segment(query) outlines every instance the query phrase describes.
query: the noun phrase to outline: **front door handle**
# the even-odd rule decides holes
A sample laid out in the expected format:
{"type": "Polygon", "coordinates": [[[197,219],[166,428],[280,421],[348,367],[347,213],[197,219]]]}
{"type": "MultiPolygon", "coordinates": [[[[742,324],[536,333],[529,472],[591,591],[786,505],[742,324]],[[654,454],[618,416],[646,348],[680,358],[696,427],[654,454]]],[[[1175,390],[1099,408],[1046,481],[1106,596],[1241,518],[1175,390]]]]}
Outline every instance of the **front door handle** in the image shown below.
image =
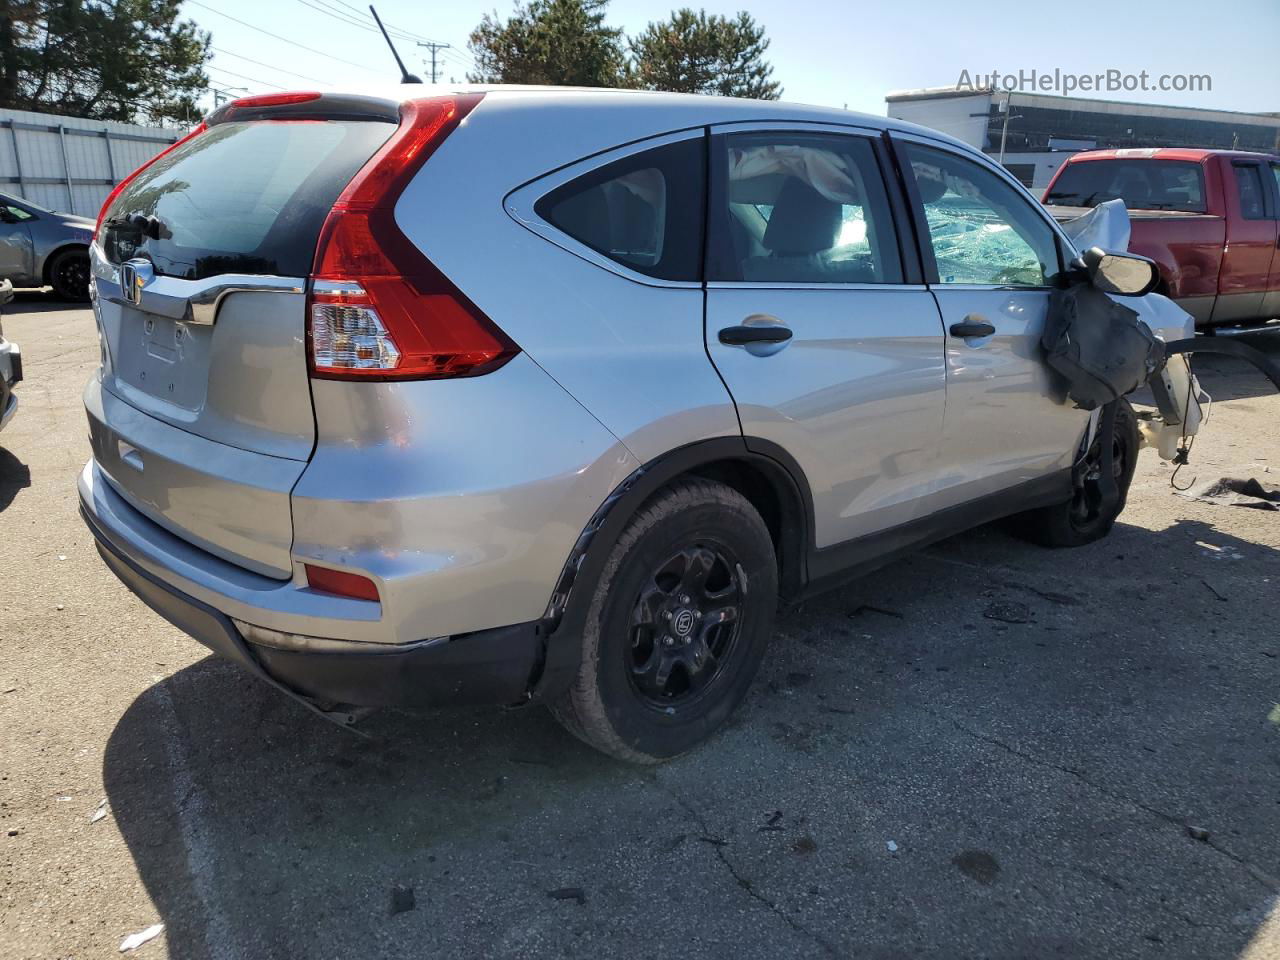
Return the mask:
{"type": "Polygon", "coordinates": [[[996,331],[994,326],[977,315],[969,315],[963,321],[952,324],[949,328],[950,335],[959,338],[979,338],[993,335],[996,331]]]}
{"type": "Polygon", "coordinates": [[[738,325],[722,328],[718,334],[718,339],[722,344],[739,346],[756,343],[782,343],[792,338],[793,334],[789,327],[773,324],[768,325],[738,325]]]}

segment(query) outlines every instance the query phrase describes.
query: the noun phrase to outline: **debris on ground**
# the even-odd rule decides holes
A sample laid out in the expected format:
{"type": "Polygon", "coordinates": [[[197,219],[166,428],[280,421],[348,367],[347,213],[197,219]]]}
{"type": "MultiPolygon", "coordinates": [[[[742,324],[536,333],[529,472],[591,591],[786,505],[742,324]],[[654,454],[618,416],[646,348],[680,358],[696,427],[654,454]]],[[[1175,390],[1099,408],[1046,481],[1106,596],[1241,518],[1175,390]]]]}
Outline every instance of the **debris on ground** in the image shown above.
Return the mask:
{"type": "Polygon", "coordinates": [[[1001,869],[995,857],[986,851],[980,850],[965,850],[953,857],[952,862],[962,873],[984,886],[989,886],[995,882],[1001,869]]]}
{"type": "Polygon", "coordinates": [[[89,820],[90,825],[96,823],[105,818],[108,811],[107,805],[109,801],[105,798],[100,801],[89,820]]]}
{"type": "Polygon", "coordinates": [[[985,618],[997,621],[1014,624],[1028,624],[1033,622],[1031,611],[1027,605],[1014,601],[994,601],[987,606],[983,613],[985,618]]]}
{"type": "Polygon", "coordinates": [[[1252,477],[1244,479],[1227,477],[1195,485],[1184,491],[1178,491],[1179,495],[1194,500],[1221,505],[1232,505],[1273,511],[1280,510],[1280,487],[1270,484],[1265,484],[1252,477]]]}
{"type": "Polygon", "coordinates": [[[1275,703],[1268,716],[1268,720],[1275,726],[1280,727],[1280,703],[1275,703]]]}
{"type": "Polygon", "coordinates": [[[391,914],[393,915],[414,910],[416,906],[414,888],[400,885],[394,885],[391,890],[391,914]]]}
{"type": "Polygon", "coordinates": [[[886,843],[887,850],[892,853],[893,852],[897,852],[899,848],[898,844],[892,840],[888,840],[886,843]]]}
{"type": "Polygon", "coordinates": [[[556,900],[574,900],[580,905],[585,905],[586,901],[585,892],[582,887],[567,887],[553,890],[548,892],[549,897],[556,900]]]}
{"type": "Polygon", "coordinates": [[[905,619],[905,615],[901,612],[892,609],[866,604],[856,607],[849,615],[850,619],[855,618],[867,613],[873,613],[888,617],[899,619],[905,619]]]}
{"type": "Polygon", "coordinates": [[[799,838],[793,843],[792,848],[796,853],[803,855],[809,855],[817,851],[818,845],[814,839],[810,836],[806,835],[799,838]]]}
{"type": "Polygon", "coordinates": [[[15,828],[11,828],[7,830],[7,836],[11,837],[15,837],[19,835],[19,830],[15,828]]]}
{"type": "Polygon", "coordinates": [[[143,930],[128,936],[121,942],[119,949],[121,953],[131,951],[157,937],[164,929],[164,923],[157,923],[143,930]]]}
{"type": "Polygon", "coordinates": [[[1202,827],[1188,825],[1186,829],[1189,836],[1194,839],[1203,842],[1207,842],[1210,836],[1209,831],[1202,827]]]}
{"type": "Polygon", "coordinates": [[[1206,579],[1202,578],[1201,582],[1213,593],[1217,600],[1225,602],[1229,599],[1223,594],[1206,579]]]}

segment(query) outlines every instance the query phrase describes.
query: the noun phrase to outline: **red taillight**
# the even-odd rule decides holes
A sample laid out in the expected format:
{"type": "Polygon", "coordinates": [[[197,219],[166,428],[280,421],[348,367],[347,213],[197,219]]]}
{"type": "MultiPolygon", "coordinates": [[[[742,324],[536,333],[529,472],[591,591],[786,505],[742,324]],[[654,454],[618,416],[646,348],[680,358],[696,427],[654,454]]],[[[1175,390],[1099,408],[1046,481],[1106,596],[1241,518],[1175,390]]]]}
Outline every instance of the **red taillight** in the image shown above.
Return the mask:
{"type": "Polygon", "coordinates": [[[308,585],[311,589],[342,596],[378,602],[380,600],[376,584],[368,578],[361,575],[308,564],[304,564],[308,585]]]}
{"type": "Polygon", "coordinates": [[[101,230],[106,213],[109,208],[126,186],[143,171],[180,146],[198,135],[206,131],[207,125],[202,122],[188,134],[173,143],[129,174],[114,187],[102,205],[98,217],[94,235],[96,240],[101,230]]]}
{"type": "Polygon", "coordinates": [[[425,161],[480,100],[481,94],[413,101],[405,105],[399,129],[353,179],[336,202],[321,231],[312,273],[312,292],[308,305],[308,343],[313,375],[319,378],[393,380],[475,376],[499,368],[518,352],[518,347],[437,269],[401,231],[394,218],[395,202],[425,161]]]}

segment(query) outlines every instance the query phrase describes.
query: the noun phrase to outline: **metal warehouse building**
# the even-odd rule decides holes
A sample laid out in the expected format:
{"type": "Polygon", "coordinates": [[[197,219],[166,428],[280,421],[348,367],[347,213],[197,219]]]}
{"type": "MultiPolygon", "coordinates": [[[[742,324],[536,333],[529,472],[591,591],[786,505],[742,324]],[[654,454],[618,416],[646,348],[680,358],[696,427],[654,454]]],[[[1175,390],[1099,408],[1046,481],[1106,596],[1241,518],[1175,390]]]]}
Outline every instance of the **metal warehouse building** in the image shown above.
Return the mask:
{"type": "Polygon", "coordinates": [[[999,158],[1003,139],[1005,167],[1033,190],[1042,190],[1069,153],[1087,149],[1170,147],[1212,148],[1280,152],[1280,114],[1261,114],[1156,105],[1027,93],[947,87],[889,93],[886,97],[887,115],[937,129],[999,158]]]}
{"type": "Polygon", "coordinates": [[[15,110],[0,110],[0,191],[26,199],[38,205],[66,213],[95,217],[112,187],[140,165],[183,135],[184,131],[15,110]]]}

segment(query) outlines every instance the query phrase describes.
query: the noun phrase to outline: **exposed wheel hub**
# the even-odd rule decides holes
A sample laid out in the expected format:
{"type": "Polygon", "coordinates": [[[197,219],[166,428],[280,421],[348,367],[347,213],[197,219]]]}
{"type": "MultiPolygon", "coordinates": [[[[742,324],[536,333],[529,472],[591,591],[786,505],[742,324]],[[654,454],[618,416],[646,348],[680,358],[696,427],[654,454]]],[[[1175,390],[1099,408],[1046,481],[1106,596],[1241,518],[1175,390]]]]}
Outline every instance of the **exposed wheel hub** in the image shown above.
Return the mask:
{"type": "Polygon", "coordinates": [[[718,674],[740,632],[740,612],[745,593],[743,572],[727,551],[717,545],[697,544],[678,552],[659,564],[642,587],[633,612],[628,665],[633,686],[645,699],[664,707],[698,694],[718,674]]]}

